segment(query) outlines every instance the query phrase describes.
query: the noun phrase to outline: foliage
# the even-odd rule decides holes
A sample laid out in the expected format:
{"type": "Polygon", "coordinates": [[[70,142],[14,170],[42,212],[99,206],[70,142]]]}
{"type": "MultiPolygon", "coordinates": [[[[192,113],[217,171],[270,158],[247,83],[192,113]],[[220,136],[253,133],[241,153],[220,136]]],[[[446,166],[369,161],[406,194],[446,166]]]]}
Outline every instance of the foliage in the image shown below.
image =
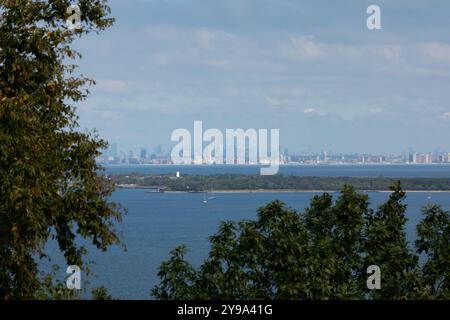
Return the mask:
{"type": "Polygon", "coordinates": [[[161,279],[160,287],[154,289],[155,294],[163,299],[182,299],[185,297],[192,297],[191,292],[191,288],[195,278],[195,270],[183,259],[186,252],[186,246],[180,246],[171,251],[171,257],[169,261],[162,264],[158,275],[161,279]]]}
{"type": "Polygon", "coordinates": [[[344,186],[336,200],[328,193],[314,196],[309,207],[300,213],[285,207],[280,201],[274,201],[259,209],[256,221],[223,222],[215,235],[210,238],[211,248],[208,258],[196,269],[184,260],[185,247],[180,247],[172,251],[170,259],[162,264],[159,271],[161,283],[152,290],[152,295],[158,299],[433,299],[450,298],[449,291],[450,213],[435,205],[423,209],[424,219],[417,227],[416,253],[406,239],[405,230],[406,216],[405,193],[398,182],[392,186],[392,192],[386,202],[374,210],[370,207],[368,196],[357,192],[350,186],[344,186]],[[378,265],[381,270],[381,289],[369,290],[366,285],[368,277],[367,268],[372,265],[378,265]],[[426,259],[419,264],[420,253],[426,253],[426,259]]]}
{"type": "Polygon", "coordinates": [[[114,298],[108,293],[107,289],[103,286],[100,287],[92,289],[92,299],[95,300],[113,300],[114,298]]]}
{"type": "MultiPolygon", "coordinates": [[[[346,185],[351,185],[358,190],[388,190],[391,185],[399,179],[383,177],[307,177],[279,174],[270,176],[239,174],[191,175],[184,175],[180,178],[176,178],[172,175],[141,174],[135,173],[133,174],[113,174],[109,176],[115,183],[121,185],[132,184],[138,187],[151,187],[169,191],[176,191],[195,192],[208,191],[212,187],[217,190],[256,190],[260,189],[269,190],[316,190],[339,191],[346,185]]],[[[402,184],[406,190],[450,190],[450,178],[401,178],[402,184]]]]}
{"type": "Polygon", "coordinates": [[[40,281],[41,285],[39,289],[35,294],[35,299],[46,300],[68,300],[81,299],[82,290],[71,290],[67,288],[65,282],[56,280],[56,273],[60,270],[60,266],[54,264],[50,273],[41,272],[40,277],[40,281]]]}
{"type": "Polygon", "coordinates": [[[0,0],[0,262],[0,299],[21,299],[36,298],[45,283],[38,276],[38,259],[45,257],[44,245],[50,237],[56,240],[68,264],[83,266],[83,254],[86,250],[75,242],[78,236],[90,239],[97,248],[105,251],[109,245],[119,242],[113,224],[121,218],[122,211],[118,205],[107,201],[113,190],[112,183],[99,174],[95,159],[107,144],[94,133],[79,131],[74,104],[85,99],[89,92],[86,87],[94,82],[76,73],[76,66],[69,62],[81,56],[70,47],[71,43],[80,36],[105,29],[113,23],[105,0],[80,0],[82,29],[75,32],[66,27],[67,9],[72,3],[67,0],[34,1],[30,0],[0,0]]]}
{"type": "Polygon", "coordinates": [[[440,298],[444,298],[448,299],[450,296],[450,215],[440,207],[435,205],[430,205],[423,209],[424,220],[417,226],[418,239],[415,241],[418,252],[426,255],[426,259],[421,271],[422,279],[422,287],[426,288],[426,294],[440,298]]]}

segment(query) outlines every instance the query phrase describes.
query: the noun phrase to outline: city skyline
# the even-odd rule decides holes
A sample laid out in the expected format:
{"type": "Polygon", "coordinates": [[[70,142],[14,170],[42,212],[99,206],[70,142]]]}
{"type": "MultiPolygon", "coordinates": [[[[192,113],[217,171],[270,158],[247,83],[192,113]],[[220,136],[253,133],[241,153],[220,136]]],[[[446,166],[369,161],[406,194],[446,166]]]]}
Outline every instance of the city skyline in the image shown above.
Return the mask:
{"type": "MultiPolygon", "coordinates": [[[[296,150],[289,152],[289,148],[280,148],[280,164],[286,164],[290,163],[311,164],[361,164],[382,163],[386,164],[393,163],[422,164],[443,163],[450,163],[450,150],[443,150],[438,147],[434,148],[433,151],[422,151],[409,148],[408,151],[399,151],[396,153],[387,154],[379,153],[368,153],[352,152],[348,153],[330,150],[320,150],[316,151],[310,147],[306,150],[296,150]]],[[[153,147],[142,147],[137,150],[125,149],[120,149],[117,142],[113,142],[109,146],[97,160],[103,164],[172,164],[171,153],[171,148],[165,148],[161,143],[153,147]]],[[[246,148],[246,164],[260,164],[262,162],[254,163],[249,163],[248,150],[246,148]]],[[[203,164],[214,164],[213,162],[203,159],[203,164]]],[[[204,147],[208,144],[204,142],[204,147]]]]}

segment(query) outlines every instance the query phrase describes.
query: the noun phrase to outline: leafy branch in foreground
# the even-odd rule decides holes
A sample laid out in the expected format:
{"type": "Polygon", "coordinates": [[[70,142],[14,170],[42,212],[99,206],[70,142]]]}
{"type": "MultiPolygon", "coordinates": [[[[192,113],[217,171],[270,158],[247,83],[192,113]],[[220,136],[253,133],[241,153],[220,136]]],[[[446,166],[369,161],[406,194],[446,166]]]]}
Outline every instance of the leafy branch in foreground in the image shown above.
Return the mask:
{"type": "Polygon", "coordinates": [[[122,211],[118,205],[107,201],[114,188],[112,183],[96,172],[101,168],[97,166],[95,159],[107,144],[94,133],[79,132],[74,104],[85,99],[89,92],[85,87],[94,81],[76,74],[76,66],[69,61],[81,56],[69,46],[80,36],[105,29],[114,22],[108,16],[110,12],[105,0],[80,0],[82,29],[75,33],[66,28],[67,8],[72,4],[69,0],[22,1],[0,0],[0,262],[0,299],[22,299],[37,298],[45,284],[38,274],[38,259],[45,257],[44,246],[50,237],[56,240],[68,264],[83,266],[84,247],[77,245],[76,237],[88,238],[100,251],[119,241],[113,225],[121,219],[122,211]]]}
{"type": "Polygon", "coordinates": [[[300,212],[287,208],[280,201],[274,201],[259,209],[257,219],[253,221],[223,222],[215,235],[210,238],[211,249],[207,258],[199,268],[192,267],[183,257],[187,249],[183,246],[172,251],[170,259],[162,264],[159,270],[160,284],[154,287],[151,294],[158,299],[450,299],[450,213],[442,210],[439,206],[429,206],[423,209],[424,218],[417,226],[416,252],[407,241],[405,233],[406,216],[405,193],[398,182],[391,187],[392,192],[386,202],[374,210],[370,208],[368,195],[357,193],[352,186],[344,186],[335,202],[331,194],[314,195],[308,208],[300,212]],[[381,289],[369,290],[367,286],[367,266],[378,265],[381,271],[381,289]],[[425,260],[419,263],[420,253],[425,260]]]}

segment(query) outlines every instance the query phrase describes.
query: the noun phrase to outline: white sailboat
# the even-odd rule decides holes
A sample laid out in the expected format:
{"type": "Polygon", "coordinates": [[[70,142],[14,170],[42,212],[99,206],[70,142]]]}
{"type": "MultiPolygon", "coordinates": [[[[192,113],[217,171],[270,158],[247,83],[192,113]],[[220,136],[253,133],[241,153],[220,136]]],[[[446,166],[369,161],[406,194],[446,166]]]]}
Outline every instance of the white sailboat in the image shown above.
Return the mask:
{"type": "Polygon", "coordinates": [[[211,188],[209,194],[208,200],[216,199],[215,198],[215,196],[213,191],[213,187],[211,185],[211,188]]]}
{"type": "Polygon", "coordinates": [[[211,187],[211,188],[209,192],[207,191],[204,192],[204,196],[203,203],[208,203],[208,200],[212,200],[216,198],[215,197],[212,186],[211,187]]]}

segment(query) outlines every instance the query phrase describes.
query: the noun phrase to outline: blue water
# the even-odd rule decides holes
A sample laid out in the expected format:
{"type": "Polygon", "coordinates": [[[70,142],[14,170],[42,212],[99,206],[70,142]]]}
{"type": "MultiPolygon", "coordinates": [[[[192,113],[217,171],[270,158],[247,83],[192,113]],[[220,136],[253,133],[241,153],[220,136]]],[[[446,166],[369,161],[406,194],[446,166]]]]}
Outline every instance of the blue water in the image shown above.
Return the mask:
{"type": "MultiPolygon", "coordinates": [[[[428,178],[450,177],[450,164],[414,165],[399,164],[399,165],[281,165],[278,173],[286,175],[328,177],[378,177],[378,176],[403,178],[410,177],[430,177],[428,178]]],[[[175,174],[177,170],[182,174],[197,175],[205,175],[231,173],[236,174],[259,174],[260,170],[260,166],[254,165],[159,165],[118,165],[106,167],[106,173],[132,173],[132,172],[144,174],[175,174]]]]}
{"type": "MultiPolygon", "coordinates": [[[[291,207],[301,211],[306,207],[314,193],[241,193],[217,194],[214,200],[204,204],[202,194],[172,194],[150,193],[139,189],[131,190],[123,189],[115,192],[112,199],[121,203],[130,210],[118,227],[123,234],[123,239],[128,249],[125,253],[121,247],[113,246],[106,252],[99,252],[92,249],[88,258],[97,261],[92,268],[95,274],[89,278],[93,286],[105,285],[113,296],[123,299],[149,299],[150,289],[158,282],[157,269],[161,262],[168,258],[169,251],[179,244],[186,244],[189,249],[188,260],[197,265],[206,257],[209,247],[208,237],[215,233],[220,222],[226,220],[255,219],[257,209],[273,199],[281,200],[291,207]]],[[[450,193],[408,193],[408,219],[407,232],[409,240],[414,240],[414,227],[420,219],[420,208],[430,201],[442,205],[446,210],[450,209],[450,193]]],[[[368,192],[373,207],[387,198],[387,193],[368,192]]],[[[48,247],[56,263],[64,264],[54,245],[50,243],[48,247]]],[[[65,267],[63,267],[57,276],[64,278],[65,267]]]]}

